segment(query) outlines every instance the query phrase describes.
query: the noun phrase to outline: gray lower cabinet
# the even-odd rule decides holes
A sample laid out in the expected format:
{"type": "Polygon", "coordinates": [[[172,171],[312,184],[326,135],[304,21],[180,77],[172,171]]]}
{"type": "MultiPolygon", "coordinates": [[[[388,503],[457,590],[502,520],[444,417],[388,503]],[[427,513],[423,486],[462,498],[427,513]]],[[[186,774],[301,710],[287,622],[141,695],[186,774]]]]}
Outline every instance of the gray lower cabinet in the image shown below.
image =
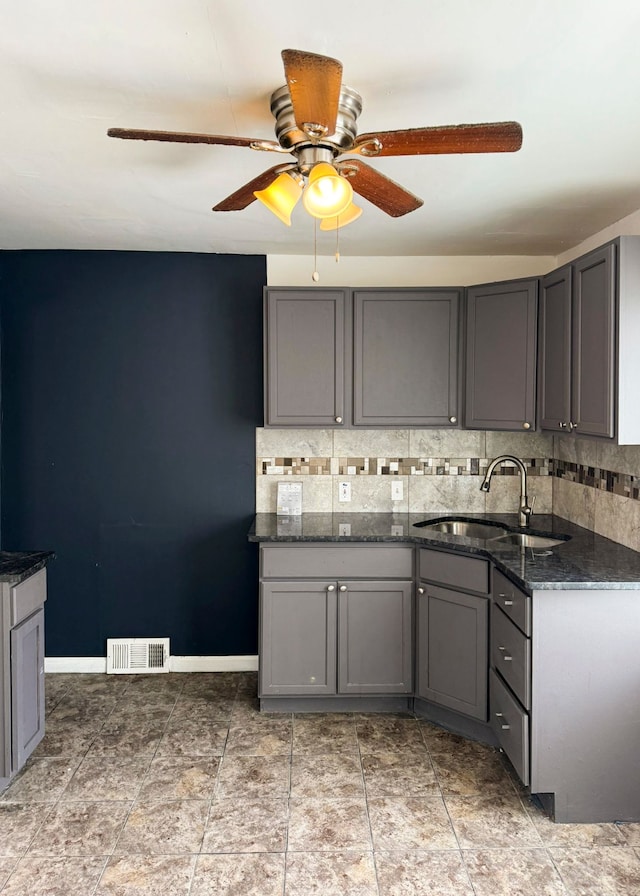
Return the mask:
{"type": "Polygon", "coordinates": [[[477,558],[464,557],[444,552],[421,549],[419,553],[419,579],[417,601],[417,671],[416,696],[482,721],[487,721],[487,692],[489,599],[488,595],[489,569],[487,561],[477,558]]]}
{"type": "Polygon", "coordinates": [[[46,600],[46,571],[42,569],[32,576],[16,584],[6,582],[0,583],[0,636],[2,649],[0,653],[0,790],[4,788],[24,764],[44,735],[45,726],[44,683],[44,604],[46,600]]]}
{"type": "Polygon", "coordinates": [[[413,586],[412,579],[413,553],[411,546],[361,546],[301,544],[262,546],[260,551],[261,583],[260,588],[259,697],[413,694],[413,586]],[[377,578],[363,578],[368,573],[377,578]]]}
{"type": "Polygon", "coordinates": [[[412,582],[361,582],[339,583],[338,602],[338,693],[369,694],[413,694],[413,666],[412,582]]]}
{"type": "Polygon", "coordinates": [[[538,279],[531,279],[469,287],[467,291],[466,324],[466,381],[465,428],[476,429],[532,431],[536,429],[536,372],[538,279]]]}
{"type": "Polygon", "coordinates": [[[459,316],[461,301],[461,289],[355,289],[353,294],[354,304],[354,425],[380,427],[401,425],[451,427],[459,424],[459,316]]]}

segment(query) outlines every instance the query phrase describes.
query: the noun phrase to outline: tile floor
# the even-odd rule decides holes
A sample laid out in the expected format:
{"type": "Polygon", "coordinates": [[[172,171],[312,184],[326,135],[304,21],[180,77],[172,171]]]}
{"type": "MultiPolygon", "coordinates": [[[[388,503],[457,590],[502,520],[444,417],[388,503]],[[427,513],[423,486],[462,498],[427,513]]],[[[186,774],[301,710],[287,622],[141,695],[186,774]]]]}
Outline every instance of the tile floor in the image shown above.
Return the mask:
{"type": "Polygon", "coordinates": [[[497,751],[459,738],[410,716],[343,714],[262,716],[257,712],[255,675],[248,673],[145,675],[141,676],[47,675],[48,728],[46,737],[21,774],[0,797],[0,894],[7,896],[322,896],[636,896],[640,893],[640,825],[553,825],[522,791],[497,751]]]}

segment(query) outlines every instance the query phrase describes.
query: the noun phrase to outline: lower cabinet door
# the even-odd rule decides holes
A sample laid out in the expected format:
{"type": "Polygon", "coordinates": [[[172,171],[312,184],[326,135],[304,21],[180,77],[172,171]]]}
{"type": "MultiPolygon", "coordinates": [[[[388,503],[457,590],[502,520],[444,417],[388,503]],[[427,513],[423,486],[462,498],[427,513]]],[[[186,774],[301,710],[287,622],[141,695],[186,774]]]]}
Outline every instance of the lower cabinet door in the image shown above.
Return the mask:
{"type": "Polygon", "coordinates": [[[15,772],[23,766],[29,756],[44,736],[45,724],[44,680],[44,610],[40,609],[11,630],[12,746],[12,770],[15,772]]]}
{"type": "Polygon", "coordinates": [[[417,695],[432,702],[481,720],[487,721],[488,635],[488,598],[421,583],[418,595],[418,670],[417,695]]]}
{"type": "Polygon", "coordinates": [[[287,581],[287,582],[262,582],[260,600],[260,656],[259,691],[261,696],[328,694],[336,694],[336,648],[337,604],[335,582],[327,583],[287,581]]]}
{"type": "Polygon", "coordinates": [[[373,582],[369,581],[352,581],[338,584],[338,693],[365,694],[404,694],[413,692],[412,609],[412,581],[373,582]]]}

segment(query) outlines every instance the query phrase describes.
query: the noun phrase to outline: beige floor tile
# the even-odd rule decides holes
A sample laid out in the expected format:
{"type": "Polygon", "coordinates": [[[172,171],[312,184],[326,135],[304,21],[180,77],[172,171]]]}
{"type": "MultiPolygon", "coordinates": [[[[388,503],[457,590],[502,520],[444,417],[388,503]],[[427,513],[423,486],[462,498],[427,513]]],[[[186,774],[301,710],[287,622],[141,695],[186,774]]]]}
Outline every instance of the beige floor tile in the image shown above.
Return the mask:
{"type": "Polygon", "coordinates": [[[234,725],[229,730],[226,751],[226,755],[250,755],[257,756],[282,755],[289,756],[291,752],[292,735],[291,724],[288,720],[282,721],[275,721],[269,720],[260,722],[249,722],[244,725],[234,725]]]}
{"type": "Polygon", "coordinates": [[[192,885],[190,896],[283,896],[285,859],[284,854],[255,854],[202,855],[198,858],[192,885]]]}
{"type": "Polygon", "coordinates": [[[640,858],[635,850],[624,847],[606,847],[587,849],[551,847],[549,851],[570,896],[637,896],[640,891],[640,858]]]}
{"type": "Polygon", "coordinates": [[[555,896],[567,896],[567,892],[549,854],[546,849],[496,849],[494,850],[464,851],[463,856],[476,896],[555,896]]]}
{"type": "Polygon", "coordinates": [[[403,752],[374,753],[362,755],[362,763],[367,795],[371,797],[376,796],[425,796],[439,792],[439,788],[431,762],[426,752],[408,756],[403,752]]]}
{"type": "Polygon", "coordinates": [[[50,807],[32,803],[7,803],[0,803],[0,856],[5,858],[19,856],[26,852],[34,837],[45,819],[50,807]]]}
{"type": "Polygon", "coordinates": [[[177,799],[210,799],[213,795],[220,762],[220,758],[216,756],[199,757],[195,756],[167,756],[157,755],[149,765],[138,795],[138,801],[165,801],[177,799]]]}
{"type": "Polygon", "coordinates": [[[619,823],[617,827],[624,840],[629,846],[640,847],[640,823],[619,823]]]}
{"type": "Polygon", "coordinates": [[[265,800],[214,800],[211,806],[204,836],[201,853],[222,853],[285,852],[287,845],[287,837],[289,808],[287,799],[265,800]]]}
{"type": "Polygon", "coordinates": [[[209,756],[220,756],[224,753],[228,732],[228,727],[226,723],[214,724],[200,718],[184,719],[172,719],[168,723],[157,748],[157,755],[168,756],[172,755],[209,756]]]}
{"type": "Polygon", "coordinates": [[[312,716],[305,719],[298,717],[294,718],[293,731],[293,754],[316,755],[331,753],[348,753],[355,754],[359,751],[355,724],[354,720],[340,720],[333,718],[316,718],[312,716]]]}
{"type": "Polygon", "coordinates": [[[376,851],[375,858],[380,896],[475,896],[459,850],[440,851],[436,850],[424,851],[413,850],[396,852],[376,851]]]}
{"type": "Polygon", "coordinates": [[[361,764],[357,755],[337,753],[318,755],[295,755],[292,760],[291,781],[291,797],[303,798],[324,797],[330,798],[349,797],[363,798],[364,794],[363,778],[361,764]]]}
{"type": "Polygon", "coordinates": [[[440,752],[433,753],[431,758],[437,779],[444,795],[457,795],[466,796],[496,794],[512,795],[515,791],[512,779],[500,755],[496,752],[485,752],[464,751],[460,754],[440,752]]]}
{"type": "Polygon", "coordinates": [[[354,850],[371,850],[371,838],[365,799],[315,799],[291,799],[289,821],[288,850],[303,852],[354,850]]]}
{"type": "Polygon", "coordinates": [[[112,852],[130,809],[131,803],[127,801],[111,802],[81,802],[59,803],[53,807],[44,820],[28,851],[29,856],[106,856],[112,852]]]}
{"type": "Polygon", "coordinates": [[[181,692],[182,696],[191,695],[214,699],[221,697],[235,697],[244,674],[239,672],[221,672],[217,673],[193,673],[181,676],[184,682],[181,692]]]}
{"type": "Polygon", "coordinates": [[[426,748],[419,723],[412,719],[380,716],[376,719],[357,720],[356,725],[360,753],[377,753],[384,752],[405,751],[415,754],[426,753],[426,748]]]}
{"type": "Polygon", "coordinates": [[[70,894],[92,894],[104,867],[106,858],[97,856],[75,857],[57,857],[53,856],[41,857],[28,856],[20,860],[2,891],[3,896],[24,896],[30,894],[37,896],[70,896],[70,894]]]}
{"type": "Polygon", "coordinates": [[[11,858],[7,857],[0,857],[0,890],[17,864],[18,859],[15,857],[11,858]]]}
{"type": "Polygon", "coordinates": [[[0,797],[0,801],[23,802],[55,802],[68,784],[80,763],[80,757],[67,758],[31,758],[22,770],[0,797]]]}
{"type": "Polygon", "coordinates": [[[60,800],[69,801],[134,800],[137,796],[150,763],[150,756],[120,758],[87,756],[82,761],[65,789],[60,796],[60,800]]]}
{"type": "Polygon", "coordinates": [[[630,845],[619,825],[612,823],[578,824],[557,824],[529,799],[525,798],[524,803],[526,809],[534,824],[543,844],[547,846],[574,847],[586,847],[630,845]]]}
{"type": "Polygon", "coordinates": [[[229,757],[225,756],[220,767],[215,794],[217,798],[253,798],[260,799],[288,797],[290,788],[290,758],[282,756],[253,757],[239,756],[229,757]]]}
{"type": "Polygon", "coordinates": [[[160,896],[187,896],[195,868],[196,856],[150,856],[134,855],[132,856],[114,856],[109,859],[94,896],[160,896]]]}
{"type": "Polygon", "coordinates": [[[110,756],[115,757],[153,755],[157,748],[167,723],[164,711],[162,718],[155,718],[146,713],[136,713],[133,707],[129,706],[126,713],[114,713],[103,726],[97,735],[88,751],[88,756],[110,756]]]}
{"type": "Polygon", "coordinates": [[[542,846],[541,838],[517,796],[501,796],[494,793],[483,796],[445,796],[445,802],[461,848],[465,849],[484,848],[533,848],[542,846]]]}
{"type": "Polygon", "coordinates": [[[350,851],[348,852],[313,853],[288,853],[286,861],[286,879],[285,896],[353,896],[378,896],[375,871],[372,854],[368,852],[350,851]]]}
{"type": "Polygon", "coordinates": [[[164,855],[175,854],[195,853],[199,851],[202,841],[209,805],[207,800],[176,800],[164,802],[139,802],[133,806],[117,843],[116,852],[121,855],[142,854],[164,855]]]}
{"type": "Polygon", "coordinates": [[[208,698],[195,695],[183,694],[178,699],[171,713],[171,722],[173,723],[180,719],[191,719],[196,718],[200,721],[204,721],[214,724],[229,724],[236,701],[232,698],[215,696],[208,698]]]}
{"type": "Polygon", "coordinates": [[[442,799],[439,795],[425,797],[376,797],[368,799],[368,805],[374,849],[398,850],[417,849],[455,849],[458,845],[442,799]]]}

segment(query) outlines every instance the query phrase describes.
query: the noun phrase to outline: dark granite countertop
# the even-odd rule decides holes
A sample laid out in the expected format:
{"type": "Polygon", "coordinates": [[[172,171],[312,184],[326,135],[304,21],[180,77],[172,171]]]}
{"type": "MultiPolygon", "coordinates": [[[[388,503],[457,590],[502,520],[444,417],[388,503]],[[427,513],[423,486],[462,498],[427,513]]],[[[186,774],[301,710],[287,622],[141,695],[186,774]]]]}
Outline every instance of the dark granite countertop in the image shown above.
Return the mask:
{"type": "Polygon", "coordinates": [[[16,552],[0,551],[0,582],[5,582],[13,585],[17,584],[45,567],[48,561],[56,556],[53,551],[38,552],[16,552]]]}
{"type": "Polygon", "coordinates": [[[306,513],[299,517],[279,517],[275,514],[257,514],[248,535],[249,540],[255,542],[332,542],[336,543],[381,542],[412,543],[451,549],[464,553],[488,557],[514,582],[527,590],[624,589],[640,589],[640,553],[553,515],[534,515],[530,529],[522,530],[518,527],[518,514],[462,514],[306,513]],[[422,521],[444,519],[450,516],[471,521],[490,520],[513,530],[541,534],[570,536],[570,540],[549,549],[525,548],[495,541],[449,535],[415,526],[422,521]]]}

